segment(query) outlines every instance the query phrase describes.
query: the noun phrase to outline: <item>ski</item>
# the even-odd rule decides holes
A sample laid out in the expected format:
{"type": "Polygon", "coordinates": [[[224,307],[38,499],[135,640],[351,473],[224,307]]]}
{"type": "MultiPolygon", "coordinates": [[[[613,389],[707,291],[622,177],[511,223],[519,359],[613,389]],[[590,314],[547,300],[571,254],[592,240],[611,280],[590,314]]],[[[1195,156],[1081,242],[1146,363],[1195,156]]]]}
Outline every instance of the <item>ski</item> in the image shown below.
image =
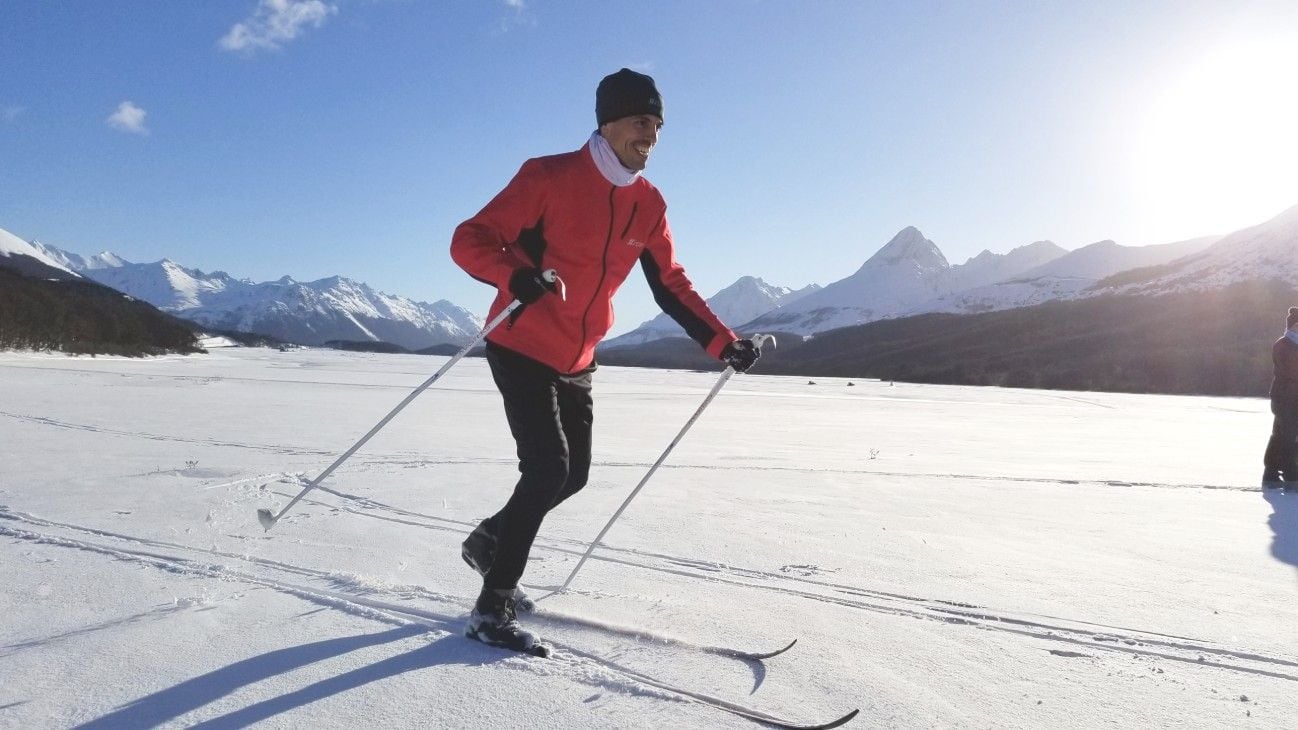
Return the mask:
{"type": "Polygon", "coordinates": [[[721,647],[711,647],[709,646],[701,647],[705,652],[738,659],[752,661],[759,661],[771,658],[784,653],[791,649],[799,640],[795,638],[783,647],[771,651],[763,652],[757,652],[721,647]]]}
{"type": "Polygon", "coordinates": [[[565,644],[554,642],[555,648],[560,648],[566,653],[599,663],[637,682],[678,695],[684,698],[767,726],[792,730],[827,730],[841,726],[851,721],[859,713],[859,709],[854,709],[839,717],[825,722],[802,722],[785,718],[762,711],[752,707],[669,683],[620,665],[610,660],[565,644]]]}
{"type": "Polygon", "coordinates": [[[621,626],[566,613],[538,609],[529,615],[528,620],[537,623],[569,624],[626,637],[636,640],[675,646],[717,656],[744,661],[762,661],[782,654],[793,648],[797,643],[797,638],[774,650],[758,651],[722,646],[700,644],[683,639],[657,634],[651,631],[632,627],[621,626]]]}
{"type": "MultiPolygon", "coordinates": [[[[570,656],[592,661],[620,674],[635,682],[677,695],[687,700],[729,713],[767,726],[792,730],[827,730],[841,726],[852,720],[859,713],[859,709],[854,709],[839,717],[826,722],[810,723],[791,720],[767,713],[752,707],[669,683],[635,670],[630,669],[592,652],[576,648],[570,644],[548,640],[545,645],[539,643],[528,649],[515,649],[506,646],[486,644],[503,650],[543,658],[570,656]],[[555,655],[553,650],[560,650],[562,654],[555,655]]],[[[717,647],[700,646],[674,640],[667,640],[671,643],[739,659],[758,660],[775,656],[786,651],[796,643],[796,639],[783,648],[768,652],[753,652],[717,647]]],[[[595,628],[605,628],[601,623],[589,622],[595,628]]],[[[469,634],[470,639],[481,640],[469,634]]],[[[581,619],[573,623],[584,623],[581,619]]]]}

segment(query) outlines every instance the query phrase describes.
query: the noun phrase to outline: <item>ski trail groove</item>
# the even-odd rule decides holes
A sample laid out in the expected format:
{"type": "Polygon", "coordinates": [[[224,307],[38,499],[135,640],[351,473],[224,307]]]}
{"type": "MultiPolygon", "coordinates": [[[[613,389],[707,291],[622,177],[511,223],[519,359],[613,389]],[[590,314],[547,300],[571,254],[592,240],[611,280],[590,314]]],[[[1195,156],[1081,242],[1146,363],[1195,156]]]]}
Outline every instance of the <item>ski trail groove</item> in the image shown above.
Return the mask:
{"type": "MultiPolygon", "coordinates": [[[[52,521],[0,507],[0,519],[35,525],[83,532],[128,543],[137,547],[114,547],[0,524],[0,535],[23,541],[80,550],[149,566],[181,575],[240,581],[292,595],[312,603],[368,619],[398,626],[421,624],[446,636],[458,633],[464,617],[374,599],[363,595],[347,594],[295,584],[189,558],[138,548],[167,546],[182,550],[240,558],[259,565],[285,568],[298,575],[320,577],[322,572],[281,563],[133,537],[96,529],[52,521]]],[[[835,727],[853,719],[858,711],[854,710],[832,722],[819,725],[796,723],[741,704],[656,678],[565,642],[548,639],[547,643],[559,651],[552,657],[569,664],[569,679],[617,692],[619,685],[600,678],[598,674],[582,671],[584,667],[597,666],[605,673],[617,675],[634,686],[657,689],[668,694],[667,699],[696,703],[762,723],[786,727],[835,727]]],[[[469,603],[469,599],[453,598],[462,610],[469,603]]]]}
{"type": "Polygon", "coordinates": [[[308,449],[296,447],[279,447],[209,439],[189,438],[176,435],[129,431],[98,426],[66,422],[46,417],[26,415],[0,411],[0,416],[16,420],[49,427],[90,432],[100,434],[153,441],[190,444],[204,446],[238,448],[294,456],[330,455],[332,452],[316,449],[308,449]]]}
{"type": "MultiPolygon", "coordinates": [[[[772,571],[750,569],[604,545],[593,560],[677,576],[757,590],[781,593],[803,599],[872,612],[973,627],[1099,650],[1149,656],[1199,666],[1207,666],[1294,681],[1298,681],[1298,660],[1215,646],[1204,640],[1174,636],[1157,632],[1050,617],[1023,618],[966,603],[883,592],[772,571]],[[1262,667],[1239,666],[1229,662],[1257,663],[1262,667]]],[[[400,513],[403,519],[342,506],[344,512],[426,529],[470,531],[472,524],[425,515],[362,497],[364,507],[400,513]],[[442,524],[419,523],[420,519],[442,524]]],[[[584,553],[584,542],[538,538],[535,548],[576,556],[584,553]]],[[[355,499],[340,492],[330,492],[336,496],[355,499]]]]}

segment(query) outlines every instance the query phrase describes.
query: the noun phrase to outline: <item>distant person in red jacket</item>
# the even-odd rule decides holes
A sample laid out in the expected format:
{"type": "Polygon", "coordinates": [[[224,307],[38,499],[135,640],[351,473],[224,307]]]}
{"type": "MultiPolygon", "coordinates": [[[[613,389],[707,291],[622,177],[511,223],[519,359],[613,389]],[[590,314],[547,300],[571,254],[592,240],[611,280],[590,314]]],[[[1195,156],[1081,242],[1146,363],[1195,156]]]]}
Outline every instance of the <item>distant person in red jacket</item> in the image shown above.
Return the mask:
{"type": "Polygon", "coordinates": [[[597,129],[578,151],[527,160],[512,180],[479,213],[456,228],[450,255],[468,274],[498,290],[488,316],[494,317],[515,299],[523,303],[508,322],[487,335],[487,357],[517,449],[521,476],[504,508],[481,523],[463,543],[462,558],[484,577],[483,587],[466,627],[466,635],[488,644],[545,655],[537,637],[519,626],[515,612],[533,607],[517,586],[545,514],[586,485],[590,466],[593,407],[591,392],[595,348],[613,324],[612,297],[638,261],[659,306],[708,352],[742,373],[756,361],[760,352],[751,340],[739,338],[710,310],[677,261],[662,194],[641,175],[663,125],[663,102],[651,77],[624,68],[600,81],[596,93],[597,129]],[[555,270],[563,284],[546,280],[547,270],[555,270]]]}
{"type": "Polygon", "coordinates": [[[1273,430],[1264,455],[1264,474],[1262,479],[1264,488],[1279,488],[1286,482],[1298,482],[1298,375],[1298,307],[1289,307],[1285,334],[1273,344],[1272,353],[1274,376],[1270,391],[1271,410],[1274,415],[1273,430]]]}

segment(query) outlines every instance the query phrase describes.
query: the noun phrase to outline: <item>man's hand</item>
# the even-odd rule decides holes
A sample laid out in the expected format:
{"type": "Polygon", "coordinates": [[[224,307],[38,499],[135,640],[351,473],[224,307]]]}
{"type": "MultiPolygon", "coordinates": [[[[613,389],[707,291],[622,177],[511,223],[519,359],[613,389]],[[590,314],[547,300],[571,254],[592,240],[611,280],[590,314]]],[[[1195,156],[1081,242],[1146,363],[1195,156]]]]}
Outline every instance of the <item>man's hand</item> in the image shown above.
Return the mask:
{"type": "Polygon", "coordinates": [[[541,269],[530,267],[523,267],[514,271],[510,278],[509,285],[509,291],[517,299],[525,304],[530,304],[538,300],[545,294],[554,290],[554,285],[547,281],[541,269]]]}
{"type": "Polygon", "coordinates": [[[749,369],[760,357],[760,348],[750,339],[738,339],[725,346],[721,353],[721,359],[736,371],[742,373],[749,369]]]}

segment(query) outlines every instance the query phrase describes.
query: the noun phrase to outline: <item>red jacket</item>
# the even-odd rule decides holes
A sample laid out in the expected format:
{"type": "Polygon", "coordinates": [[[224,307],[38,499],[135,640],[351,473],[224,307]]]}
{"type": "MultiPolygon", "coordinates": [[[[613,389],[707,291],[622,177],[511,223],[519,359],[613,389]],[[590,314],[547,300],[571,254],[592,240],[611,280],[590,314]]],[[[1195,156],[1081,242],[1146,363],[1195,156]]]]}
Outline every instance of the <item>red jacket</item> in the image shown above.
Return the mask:
{"type": "Polygon", "coordinates": [[[595,349],[615,321],[611,298],[639,260],[657,303],[715,358],[736,337],[708,307],[676,260],[663,197],[643,176],[624,188],[616,186],[603,177],[586,146],[578,151],[528,160],[507,186],[476,215],[457,227],[451,243],[451,258],[470,275],[498,289],[488,317],[494,317],[513,300],[508,284],[513,271],[526,265],[555,270],[566,284],[567,301],[551,293],[524,307],[520,316],[494,329],[487,340],[546,364],[561,373],[573,373],[590,366],[595,349]]]}

